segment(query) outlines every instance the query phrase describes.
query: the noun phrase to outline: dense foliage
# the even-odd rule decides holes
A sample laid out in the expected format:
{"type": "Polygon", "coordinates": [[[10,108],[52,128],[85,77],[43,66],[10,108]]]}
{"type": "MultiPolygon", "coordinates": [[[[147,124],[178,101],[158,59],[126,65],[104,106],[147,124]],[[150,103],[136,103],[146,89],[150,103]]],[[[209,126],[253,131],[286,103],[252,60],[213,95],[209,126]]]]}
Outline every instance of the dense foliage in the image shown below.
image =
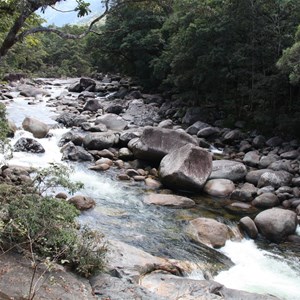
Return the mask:
{"type": "MultiPolygon", "coordinates": [[[[215,105],[216,109],[224,112],[229,124],[239,119],[244,119],[249,127],[257,127],[266,131],[277,130],[294,134],[298,132],[300,110],[299,91],[300,68],[299,64],[300,50],[300,28],[297,33],[300,17],[300,3],[296,0],[201,0],[149,0],[147,1],[129,1],[113,10],[107,16],[105,24],[95,29],[99,34],[91,34],[82,41],[65,40],[53,34],[36,35],[19,46],[15,46],[13,53],[6,60],[6,69],[21,70],[43,76],[76,76],[89,75],[94,72],[120,72],[137,78],[147,89],[169,91],[189,105],[215,105]]],[[[86,28],[66,26],[63,31],[79,34],[86,28]]]]}

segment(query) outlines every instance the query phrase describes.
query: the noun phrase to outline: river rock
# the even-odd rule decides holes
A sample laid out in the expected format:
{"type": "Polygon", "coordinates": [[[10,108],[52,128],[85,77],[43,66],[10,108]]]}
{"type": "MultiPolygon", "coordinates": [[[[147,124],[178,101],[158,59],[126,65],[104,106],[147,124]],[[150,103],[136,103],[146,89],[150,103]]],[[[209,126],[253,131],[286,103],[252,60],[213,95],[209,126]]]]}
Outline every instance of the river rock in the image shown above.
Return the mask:
{"type": "Polygon", "coordinates": [[[74,145],[81,146],[83,142],[83,135],[78,132],[70,131],[69,131],[62,135],[62,136],[58,144],[61,147],[67,143],[70,142],[72,142],[74,145]]]}
{"type": "Polygon", "coordinates": [[[256,186],[257,186],[258,182],[263,174],[267,172],[273,171],[269,169],[261,169],[259,170],[254,170],[247,173],[246,177],[246,181],[256,186]]]}
{"type": "Polygon", "coordinates": [[[106,114],[107,113],[110,113],[118,115],[122,113],[124,109],[124,107],[122,105],[118,104],[114,104],[109,106],[105,109],[106,114]]]}
{"type": "Polygon", "coordinates": [[[283,159],[287,159],[291,160],[299,158],[299,150],[290,150],[292,151],[285,152],[281,154],[280,155],[281,158],[283,159]]]}
{"type": "Polygon", "coordinates": [[[231,194],[231,199],[236,200],[242,201],[244,202],[248,202],[252,201],[255,196],[256,195],[258,190],[253,184],[245,182],[242,186],[242,187],[235,189],[231,194]]]}
{"type": "Polygon", "coordinates": [[[191,144],[188,144],[171,152],[163,158],[160,164],[160,176],[162,180],[163,184],[173,189],[194,190],[201,190],[203,187],[211,172],[212,162],[212,158],[210,153],[204,149],[198,147],[191,144]]]}
{"type": "Polygon", "coordinates": [[[217,248],[225,246],[226,241],[229,237],[229,231],[227,226],[213,219],[203,218],[198,218],[189,222],[187,230],[188,235],[195,241],[199,242],[211,247],[217,248]]]}
{"type": "Polygon", "coordinates": [[[45,151],[45,150],[41,144],[37,141],[31,138],[21,138],[19,139],[18,139],[14,146],[14,151],[19,152],[23,152],[40,153],[44,153],[45,151]]]}
{"type": "Polygon", "coordinates": [[[285,160],[286,159],[282,160],[278,160],[272,163],[267,167],[275,171],[286,171],[290,173],[295,173],[295,172],[291,164],[291,161],[289,160],[285,160]]]}
{"type": "Polygon", "coordinates": [[[276,136],[277,137],[273,137],[269,139],[266,141],[266,145],[270,147],[276,147],[281,145],[283,141],[280,137],[276,136]]]}
{"type": "Polygon", "coordinates": [[[173,127],[173,121],[170,119],[165,120],[161,121],[158,125],[159,128],[163,128],[172,129],[173,127]]]}
{"type": "Polygon", "coordinates": [[[134,156],[130,149],[129,149],[125,147],[121,148],[120,147],[118,154],[119,159],[121,159],[125,161],[130,160],[131,160],[135,157],[134,156]]]}
{"type": "Polygon", "coordinates": [[[101,150],[106,149],[111,147],[118,142],[118,138],[113,132],[109,131],[108,132],[90,133],[85,136],[83,140],[84,147],[89,150],[101,150]]]}
{"type": "Polygon", "coordinates": [[[162,187],[162,184],[158,181],[152,178],[148,177],[145,180],[145,184],[148,188],[153,189],[158,189],[162,187]]]}
{"type": "Polygon", "coordinates": [[[202,129],[210,127],[210,125],[206,123],[199,121],[197,121],[186,129],[186,132],[191,135],[195,135],[202,129]]]}
{"type": "Polygon", "coordinates": [[[7,120],[8,126],[8,131],[7,136],[10,137],[14,137],[16,130],[17,132],[17,127],[15,123],[11,120],[7,120]]]}
{"type": "Polygon", "coordinates": [[[239,224],[241,227],[246,233],[250,238],[255,239],[257,238],[258,234],[258,230],[254,222],[249,216],[244,216],[246,217],[241,218],[239,222],[239,224]]]}
{"type": "Polygon", "coordinates": [[[160,128],[148,127],[144,129],[142,136],[130,147],[135,157],[140,159],[151,160],[149,161],[159,162],[167,154],[187,144],[198,145],[197,140],[192,137],[184,132],[170,129],[160,128]]]}
{"type": "Polygon", "coordinates": [[[260,233],[264,236],[271,241],[275,242],[279,242],[285,239],[289,235],[294,234],[297,226],[297,217],[296,213],[292,211],[279,208],[271,208],[273,209],[268,209],[258,214],[254,220],[255,223],[260,233]]]}
{"type": "Polygon", "coordinates": [[[96,82],[93,80],[89,78],[81,78],[79,84],[78,82],[71,85],[68,89],[69,92],[75,92],[79,93],[84,91],[88,91],[92,92],[95,91],[96,82]]]}
{"type": "Polygon", "coordinates": [[[142,135],[142,131],[141,133],[138,129],[131,129],[120,132],[120,135],[119,140],[120,138],[120,143],[126,147],[129,142],[129,141],[133,139],[138,138],[142,135]]]}
{"type": "Polygon", "coordinates": [[[234,184],[231,180],[225,179],[212,179],[207,181],[204,187],[204,192],[212,196],[219,197],[226,197],[230,195],[233,191],[235,189],[235,185],[234,184]]]}
{"type": "Polygon", "coordinates": [[[243,180],[247,173],[247,170],[244,164],[239,162],[227,160],[214,160],[212,163],[212,172],[209,178],[210,179],[228,179],[234,182],[238,181],[243,180]]]}
{"type": "Polygon", "coordinates": [[[49,130],[49,129],[48,125],[36,119],[29,117],[27,117],[23,120],[22,125],[23,129],[27,131],[32,133],[35,138],[43,138],[48,134],[49,130]]]}
{"type": "Polygon", "coordinates": [[[223,137],[223,142],[227,144],[231,144],[241,139],[242,139],[242,134],[240,130],[239,129],[235,129],[233,130],[232,130],[227,133],[226,132],[224,136],[223,137]]]}
{"type": "Polygon", "coordinates": [[[18,86],[18,90],[20,91],[20,95],[27,97],[34,97],[36,98],[40,96],[48,95],[49,93],[46,91],[42,89],[37,88],[33,86],[24,84],[25,85],[22,85],[18,86]]]}
{"type": "Polygon", "coordinates": [[[277,196],[275,194],[271,193],[265,193],[261,195],[256,197],[252,202],[252,205],[256,207],[263,208],[271,208],[275,206],[279,205],[279,200],[277,196]]]}
{"type": "Polygon", "coordinates": [[[285,171],[267,171],[269,172],[265,172],[261,175],[257,185],[258,185],[258,187],[268,186],[270,185],[274,187],[275,188],[277,188],[281,186],[288,185],[291,181],[293,176],[289,173],[285,171]]]}
{"type": "Polygon", "coordinates": [[[115,114],[109,114],[111,113],[107,114],[106,114],[97,118],[95,122],[96,126],[98,124],[104,124],[107,128],[108,129],[116,131],[120,131],[124,130],[127,126],[128,123],[121,117],[115,114]]]}
{"type": "Polygon", "coordinates": [[[87,122],[87,117],[82,115],[77,115],[73,113],[65,112],[61,114],[55,119],[58,123],[62,123],[64,126],[69,127],[75,126],[77,127],[81,126],[82,123],[87,122]]]}
{"type": "Polygon", "coordinates": [[[149,194],[144,197],[144,203],[171,207],[174,208],[190,208],[194,206],[195,206],[195,202],[192,199],[185,197],[169,194],[149,194]]]}
{"type": "Polygon", "coordinates": [[[260,156],[258,152],[256,151],[250,151],[246,153],[243,159],[243,162],[247,165],[254,167],[258,166],[260,160],[260,156]]]}
{"type": "Polygon", "coordinates": [[[82,161],[92,161],[94,160],[93,156],[82,147],[80,146],[76,146],[71,142],[66,143],[61,149],[61,151],[63,154],[62,160],[82,161]]]}
{"type": "Polygon", "coordinates": [[[100,109],[103,109],[102,105],[101,105],[99,100],[94,99],[90,99],[84,104],[83,109],[83,111],[89,111],[94,112],[100,109]]]}
{"type": "Polygon", "coordinates": [[[68,202],[74,205],[77,209],[83,211],[81,210],[86,210],[94,207],[96,204],[95,200],[90,197],[80,195],[76,195],[68,200],[68,202]]]}
{"type": "Polygon", "coordinates": [[[266,156],[262,156],[259,162],[259,167],[262,168],[266,168],[271,164],[274,162],[275,162],[281,158],[277,155],[272,153],[270,153],[266,156]]]}
{"type": "Polygon", "coordinates": [[[208,127],[201,129],[197,132],[197,136],[201,138],[207,138],[213,136],[219,135],[220,133],[220,129],[216,127],[208,126],[210,127],[208,127]]]}

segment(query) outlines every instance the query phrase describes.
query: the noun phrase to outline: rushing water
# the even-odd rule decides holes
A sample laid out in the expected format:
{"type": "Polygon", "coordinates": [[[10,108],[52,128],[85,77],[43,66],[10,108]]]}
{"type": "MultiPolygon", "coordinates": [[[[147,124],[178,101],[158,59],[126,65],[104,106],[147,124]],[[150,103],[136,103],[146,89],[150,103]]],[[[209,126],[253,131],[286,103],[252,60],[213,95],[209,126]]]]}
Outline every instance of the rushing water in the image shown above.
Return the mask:
{"type": "MultiPolygon", "coordinates": [[[[211,208],[212,199],[196,198],[198,204],[196,208],[175,210],[163,207],[144,205],[143,200],[143,195],[148,192],[142,183],[129,184],[116,180],[116,171],[112,169],[104,173],[88,170],[89,163],[63,163],[72,165],[73,170],[70,176],[71,180],[84,182],[84,188],[78,192],[93,197],[97,204],[95,209],[83,212],[79,219],[81,223],[102,231],[109,237],[118,239],[141,248],[155,255],[192,261],[198,264],[199,271],[195,270],[189,277],[203,279],[202,270],[214,271],[220,268],[226,260],[221,254],[217,256],[206,247],[196,245],[189,240],[183,232],[188,220],[201,216],[221,217],[223,211],[218,206],[211,208]],[[211,265],[220,264],[216,269],[211,269],[211,265]]],[[[228,241],[220,251],[232,259],[235,265],[228,270],[223,270],[214,279],[229,287],[248,291],[273,294],[283,299],[292,300],[300,299],[300,277],[299,258],[294,251],[278,251],[277,247],[258,245],[253,241],[243,239],[241,242],[228,241]]],[[[61,154],[57,143],[62,135],[68,129],[51,129],[52,137],[38,140],[47,151],[43,154],[33,154],[21,152],[15,153],[10,163],[21,165],[46,167],[49,163],[56,163],[61,161],[61,154]]],[[[31,116],[50,124],[55,124],[52,118],[55,114],[46,105],[46,98],[42,98],[43,101],[35,105],[28,105],[24,98],[20,97],[15,99],[8,108],[8,115],[19,127],[25,116],[31,116]]],[[[22,130],[18,130],[12,144],[20,137],[32,137],[31,134],[22,130]]],[[[54,86],[51,90],[52,95],[58,96],[63,88],[54,86]]]]}

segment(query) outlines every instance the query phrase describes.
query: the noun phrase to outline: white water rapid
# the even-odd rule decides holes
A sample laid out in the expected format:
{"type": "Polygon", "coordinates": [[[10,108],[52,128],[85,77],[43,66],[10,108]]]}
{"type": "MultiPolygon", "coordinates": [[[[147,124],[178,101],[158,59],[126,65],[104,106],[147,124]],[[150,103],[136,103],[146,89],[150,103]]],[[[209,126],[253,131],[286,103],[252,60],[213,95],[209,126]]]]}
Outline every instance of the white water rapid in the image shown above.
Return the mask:
{"type": "MultiPolygon", "coordinates": [[[[84,188],[78,193],[83,193],[94,198],[97,203],[96,209],[82,213],[79,221],[83,224],[87,224],[116,238],[123,239],[130,243],[141,247],[153,254],[157,255],[201,261],[201,250],[195,248],[185,236],[183,232],[185,224],[183,220],[189,219],[196,214],[202,216],[201,209],[195,210],[172,210],[165,208],[147,206],[143,204],[141,200],[145,190],[141,185],[129,186],[114,179],[116,175],[110,172],[102,173],[88,170],[87,165],[80,163],[72,163],[74,171],[70,176],[71,180],[84,182],[84,188]]],[[[268,251],[258,247],[254,241],[245,239],[240,242],[234,242],[228,241],[220,251],[232,259],[235,265],[227,271],[222,271],[214,279],[230,288],[266,294],[272,294],[282,299],[291,300],[300,300],[300,262],[293,252],[272,251],[268,246],[268,251]]],[[[57,144],[63,133],[67,132],[67,129],[50,129],[51,137],[38,140],[47,151],[42,154],[33,154],[22,152],[14,153],[14,157],[10,160],[10,164],[40,167],[44,167],[52,163],[61,162],[61,153],[57,144]]],[[[55,123],[51,117],[55,114],[45,105],[47,98],[43,97],[43,101],[35,105],[28,105],[24,98],[15,98],[13,103],[8,106],[8,115],[19,127],[25,116],[31,116],[47,123],[55,123]]],[[[20,137],[32,137],[31,134],[22,130],[18,130],[11,142],[12,146],[20,137]]],[[[51,93],[57,95],[62,91],[63,87],[53,87],[51,93]]],[[[194,274],[191,278],[204,278],[194,274]]],[[[300,228],[297,232],[300,236],[300,228]]]]}

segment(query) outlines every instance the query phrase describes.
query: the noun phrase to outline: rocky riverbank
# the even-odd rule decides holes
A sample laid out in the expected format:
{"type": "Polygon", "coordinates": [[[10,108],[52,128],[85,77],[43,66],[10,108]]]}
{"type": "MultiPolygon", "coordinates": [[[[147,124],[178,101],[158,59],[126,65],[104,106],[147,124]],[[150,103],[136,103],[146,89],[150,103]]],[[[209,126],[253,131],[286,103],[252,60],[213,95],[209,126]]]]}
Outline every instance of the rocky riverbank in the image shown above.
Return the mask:
{"type": "MultiPolygon", "coordinates": [[[[191,199],[180,195],[182,190],[197,194],[204,193],[213,197],[217,202],[219,197],[228,199],[227,209],[235,214],[243,216],[240,220],[241,234],[245,234],[254,239],[261,236],[273,242],[289,241],[298,245],[300,237],[295,233],[299,222],[300,206],[299,145],[297,140],[285,141],[280,137],[267,138],[252,132],[245,132],[240,128],[231,129],[220,127],[221,121],[216,114],[208,108],[201,110],[197,108],[179,107],[181,103],[168,101],[160,95],[143,94],[140,88],[127,78],[102,76],[96,80],[83,78],[70,85],[67,91],[53,98],[48,98],[47,105],[58,114],[56,121],[71,129],[59,141],[64,160],[89,162],[89,168],[97,172],[104,172],[113,169],[117,171],[117,178],[130,184],[135,183],[141,184],[153,193],[145,195],[144,202],[149,205],[163,205],[174,208],[191,207],[197,204],[191,199]]],[[[273,299],[268,296],[251,295],[243,292],[231,291],[212,281],[194,281],[181,276],[187,267],[172,263],[152,262],[147,260],[146,267],[135,262],[131,264],[132,258],[125,256],[125,267],[121,264],[112,268],[110,273],[113,277],[107,275],[92,279],[95,293],[111,299],[126,299],[125,295],[114,297],[110,289],[112,285],[120,287],[120,292],[128,281],[132,282],[126,293],[133,289],[140,299],[155,299],[153,293],[161,299],[199,299],[200,295],[206,299],[233,299],[237,297],[244,299],[273,299]],[[134,276],[128,275],[129,269],[133,266],[139,266],[134,276]],[[173,293],[176,285],[178,292],[173,293]],[[243,293],[237,296],[231,293],[243,293]]],[[[186,227],[186,234],[197,243],[204,244],[210,247],[222,247],[226,241],[234,236],[230,227],[213,219],[207,218],[198,218],[189,221],[186,227]]],[[[34,139],[19,139],[15,145],[15,151],[25,151],[39,153],[45,151],[39,143],[38,139],[48,136],[50,127],[41,121],[28,117],[23,122],[23,128],[33,134],[34,139]]],[[[52,81],[37,80],[30,84],[18,84],[14,87],[2,87],[1,99],[9,103],[14,96],[13,90],[19,90],[32,106],[39,102],[40,96],[50,94],[48,90],[41,89],[39,85],[53,86],[52,81]]],[[[3,180],[14,181],[28,180],[29,174],[17,169],[6,168],[2,170],[1,176],[3,180]]],[[[82,210],[89,209],[95,206],[93,199],[83,196],[69,200],[82,210]]],[[[131,253],[127,248],[122,253],[131,253]]],[[[236,127],[243,127],[239,122],[236,127]]],[[[140,257],[142,253],[134,255],[140,257]]]]}

